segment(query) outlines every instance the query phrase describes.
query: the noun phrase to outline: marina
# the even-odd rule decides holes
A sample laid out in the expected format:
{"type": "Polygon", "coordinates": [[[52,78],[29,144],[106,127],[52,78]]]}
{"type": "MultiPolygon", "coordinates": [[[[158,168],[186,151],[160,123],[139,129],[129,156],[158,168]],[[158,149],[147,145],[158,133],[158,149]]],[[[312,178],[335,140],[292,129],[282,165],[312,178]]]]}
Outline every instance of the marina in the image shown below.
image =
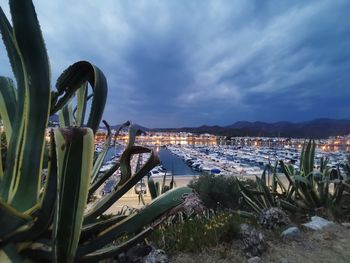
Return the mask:
{"type": "MultiPolygon", "coordinates": [[[[238,144],[216,143],[215,145],[212,140],[208,144],[205,140],[200,143],[180,143],[163,145],[161,146],[156,143],[147,142],[146,146],[152,148],[157,155],[158,153],[160,160],[160,165],[153,168],[147,176],[152,178],[156,181],[169,180],[173,177],[177,184],[184,185],[188,184],[193,177],[205,174],[218,174],[226,176],[236,176],[242,178],[253,178],[262,174],[265,167],[269,164],[273,165],[278,161],[293,165],[297,171],[300,165],[300,157],[301,151],[300,142],[293,145],[278,145],[247,143],[242,145],[238,144]]],[[[323,147],[318,147],[315,152],[315,169],[319,166],[321,158],[328,158],[328,169],[339,169],[342,173],[342,167],[346,160],[348,152],[344,149],[330,150],[323,147]]],[[[114,146],[109,149],[106,155],[105,162],[100,171],[102,173],[112,167],[119,159],[126,145],[123,139],[114,146]]],[[[119,169],[95,192],[99,196],[103,196],[111,192],[120,180],[120,171],[119,169]]],[[[139,188],[144,188],[144,196],[146,200],[150,199],[149,192],[147,189],[147,178],[143,178],[140,183],[128,192],[125,198],[138,198],[139,188]]],[[[139,154],[132,157],[131,164],[133,172],[139,169],[145,162],[150,154],[139,154]]]]}

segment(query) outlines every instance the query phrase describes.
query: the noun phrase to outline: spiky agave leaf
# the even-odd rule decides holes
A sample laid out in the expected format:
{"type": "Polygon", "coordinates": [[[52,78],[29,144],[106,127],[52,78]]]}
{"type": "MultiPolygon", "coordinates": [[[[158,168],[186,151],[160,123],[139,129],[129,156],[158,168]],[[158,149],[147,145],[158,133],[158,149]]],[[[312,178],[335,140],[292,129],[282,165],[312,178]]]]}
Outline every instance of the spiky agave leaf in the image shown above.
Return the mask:
{"type": "MultiPolygon", "coordinates": [[[[18,88],[18,107],[16,113],[15,123],[13,127],[13,135],[10,141],[7,162],[7,167],[13,167],[16,169],[6,169],[1,191],[3,199],[10,203],[20,211],[24,211],[29,210],[35,206],[38,200],[43,151],[44,147],[45,129],[47,125],[50,105],[50,75],[49,64],[46,50],[37,18],[33,5],[31,1],[20,1],[12,0],[10,3],[10,11],[12,16],[13,26],[13,33],[12,42],[15,38],[15,48],[17,48],[17,53],[14,57],[19,58],[22,66],[23,82],[18,88]]],[[[11,41],[10,37],[3,40],[11,41]]],[[[7,42],[5,45],[10,46],[7,42]]]]}
{"type": "Polygon", "coordinates": [[[265,208],[276,206],[276,201],[275,203],[274,197],[266,185],[265,182],[258,177],[256,175],[257,190],[261,193],[260,197],[264,204],[265,208]]]}
{"type": "MultiPolygon", "coordinates": [[[[89,195],[92,195],[109,177],[113,175],[113,174],[120,166],[120,162],[114,164],[110,169],[105,172],[100,176],[99,177],[97,176],[101,168],[103,161],[108,150],[110,145],[112,135],[108,123],[106,122],[105,124],[107,128],[108,132],[106,141],[104,144],[102,152],[99,155],[94,163],[94,171],[92,177],[92,181],[91,179],[92,184],[89,191],[89,195]]],[[[128,121],[124,123],[118,128],[113,136],[114,138],[114,144],[113,142],[114,148],[116,143],[116,138],[121,130],[125,127],[129,126],[130,125],[130,121],[128,121]]]]}
{"type": "Polygon", "coordinates": [[[73,110],[71,102],[67,102],[67,104],[63,106],[63,107],[59,112],[59,124],[61,128],[70,127],[71,127],[74,125],[73,114],[73,110]]]}
{"type": "Polygon", "coordinates": [[[9,146],[9,142],[12,134],[12,131],[16,114],[17,103],[16,94],[16,89],[15,89],[13,81],[9,78],[1,77],[0,75],[0,114],[5,130],[5,132],[7,140],[7,146],[9,146]]]}
{"type": "Polygon", "coordinates": [[[315,141],[310,139],[307,145],[305,141],[302,151],[300,163],[300,171],[302,172],[302,176],[307,176],[313,171],[314,167],[314,162],[315,150],[316,146],[315,141]]]}
{"type": "Polygon", "coordinates": [[[110,169],[106,171],[95,180],[95,182],[93,182],[89,190],[89,195],[91,195],[106,181],[113,175],[115,171],[117,171],[120,166],[120,165],[119,161],[118,163],[115,163],[110,169]]]}
{"type": "Polygon", "coordinates": [[[123,234],[127,234],[138,233],[143,227],[148,225],[171,209],[179,205],[183,202],[183,195],[186,194],[192,193],[192,189],[188,187],[181,187],[169,191],[155,199],[151,203],[145,207],[139,212],[134,214],[119,222],[102,232],[95,238],[89,242],[86,243],[79,246],[78,257],[81,257],[102,248],[116,238],[123,234]]]}
{"type": "Polygon", "coordinates": [[[104,120],[103,121],[103,122],[107,130],[107,134],[102,150],[99,154],[97,158],[94,163],[93,168],[92,174],[91,183],[94,183],[96,180],[101,167],[104,161],[106,155],[109,149],[111,143],[112,135],[110,127],[108,123],[104,120]]]}
{"type": "Polygon", "coordinates": [[[3,177],[3,168],[4,170],[3,166],[2,161],[3,163],[2,158],[2,148],[3,148],[1,144],[2,144],[1,139],[2,134],[0,132],[0,185],[3,177]]]}
{"type": "Polygon", "coordinates": [[[84,225],[82,229],[80,240],[80,242],[84,242],[88,239],[99,234],[101,232],[113,225],[127,218],[129,216],[127,215],[115,215],[111,217],[112,218],[98,220],[97,222],[89,224],[84,225]]]}
{"type": "Polygon", "coordinates": [[[58,168],[58,195],[55,216],[53,236],[54,244],[54,258],[55,262],[73,262],[78,245],[83,221],[83,215],[87,200],[89,186],[91,175],[93,156],[94,139],[92,130],[88,128],[76,128],[62,129],[63,128],[54,130],[56,145],[58,168]]]}
{"type": "Polygon", "coordinates": [[[28,215],[27,215],[16,210],[5,202],[4,203],[1,199],[0,202],[0,222],[1,226],[0,231],[0,241],[4,240],[14,232],[20,229],[20,228],[29,224],[33,221],[33,218],[28,215]]]}
{"type": "Polygon", "coordinates": [[[55,104],[51,106],[51,115],[58,111],[75,95],[77,90],[83,88],[84,90],[84,85],[87,81],[91,86],[93,91],[93,95],[91,107],[86,126],[89,127],[96,133],[102,118],[107,96],[107,82],[105,77],[103,73],[99,68],[92,64],[86,61],[79,61],[66,69],[61,75],[58,79],[56,85],[57,92],[55,95],[55,104]]]}
{"type": "Polygon", "coordinates": [[[48,229],[52,223],[54,210],[55,206],[57,189],[57,165],[56,150],[56,146],[53,133],[51,129],[50,134],[50,154],[48,168],[48,172],[45,179],[45,183],[43,189],[43,193],[39,202],[39,205],[36,210],[32,211],[30,216],[35,219],[32,224],[28,227],[19,231],[15,232],[10,236],[9,241],[15,242],[31,240],[34,240],[48,229]]]}
{"type": "Polygon", "coordinates": [[[76,92],[77,101],[76,114],[74,117],[76,126],[80,127],[84,125],[85,114],[86,110],[87,102],[89,99],[87,94],[88,92],[88,86],[87,82],[86,82],[81,85],[81,86],[76,92]]]}
{"type": "Polygon", "coordinates": [[[158,188],[154,181],[152,177],[149,177],[148,180],[148,188],[150,192],[152,200],[153,199],[154,199],[159,195],[158,192],[158,188]]]}
{"type": "Polygon", "coordinates": [[[23,258],[19,255],[15,245],[11,243],[10,243],[0,248],[0,262],[5,263],[10,263],[23,262],[23,258]]]}
{"type": "Polygon", "coordinates": [[[121,185],[125,182],[130,178],[132,174],[131,167],[131,159],[134,154],[144,153],[144,151],[142,148],[135,146],[134,145],[138,131],[138,130],[134,125],[130,124],[129,128],[129,132],[128,143],[120,159],[120,163],[121,179],[119,183],[121,185]]]}
{"type": "Polygon", "coordinates": [[[16,42],[12,27],[10,23],[4,13],[1,7],[0,8],[0,30],[2,37],[12,69],[12,70],[17,81],[17,84],[19,87],[24,86],[24,76],[22,60],[20,53],[17,47],[16,46],[16,42]]]}
{"type": "MultiPolygon", "coordinates": [[[[148,174],[150,170],[154,168],[159,162],[159,157],[151,150],[147,148],[139,146],[133,146],[136,152],[134,153],[145,153],[150,152],[150,156],[144,165],[132,176],[124,182],[119,181],[119,182],[115,189],[110,193],[102,198],[92,206],[90,210],[86,214],[84,223],[88,223],[93,221],[103,213],[113,204],[119,199],[128,191],[139,181],[148,174]]],[[[133,154],[133,150],[129,154],[133,154]]]]}

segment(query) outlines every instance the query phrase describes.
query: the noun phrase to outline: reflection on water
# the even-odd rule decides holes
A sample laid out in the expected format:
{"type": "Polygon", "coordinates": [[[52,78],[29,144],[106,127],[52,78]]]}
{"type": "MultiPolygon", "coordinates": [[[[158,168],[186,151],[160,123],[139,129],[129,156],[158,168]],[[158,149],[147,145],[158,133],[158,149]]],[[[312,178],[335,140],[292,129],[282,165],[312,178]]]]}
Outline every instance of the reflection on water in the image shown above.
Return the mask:
{"type": "MultiPolygon", "coordinates": [[[[304,142],[303,140],[299,140],[295,142],[289,141],[275,141],[272,139],[267,141],[263,141],[257,138],[251,138],[247,139],[225,140],[216,139],[216,140],[211,139],[209,140],[175,140],[153,141],[149,141],[145,142],[140,140],[138,143],[143,144],[150,146],[175,145],[181,145],[204,146],[231,145],[231,146],[242,147],[242,148],[246,146],[260,148],[269,147],[267,148],[286,149],[300,149],[301,151],[304,142]]],[[[315,141],[318,148],[325,152],[350,152],[350,145],[329,145],[315,141]]]]}
{"type": "MultiPolygon", "coordinates": [[[[280,149],[302,149],[303,144],[304,140],[290,141],[281,141],[270,139],[272,140],[263,141],[258,138],[243,138],[231,140],[213,139],[206,140],[204,139],[198,139],[176,140],[143,140],[137,137],[136,143],[142,145],[151,146],[149,147],[168,145],[179,145],[206,146],[229,145],[233,146],[238,147],[252,146],[257,148],[264,147],[280,149]]],[[[323,142],[315,141],[318,148],[325,152],[350,152],[350,145],[329,145],[323,142]]],[[[124,145],[127,143],[127,140],[119,140],[120,143],[124,145]]]]}
{"type": "Polygon", "coordinates": [[[165,148],[161,147],[157,147],[156,150],[159,154],[162,166],[173,175],[198,175],[199,173],[193,170],[180,158],[169,150],[165,148]]]}

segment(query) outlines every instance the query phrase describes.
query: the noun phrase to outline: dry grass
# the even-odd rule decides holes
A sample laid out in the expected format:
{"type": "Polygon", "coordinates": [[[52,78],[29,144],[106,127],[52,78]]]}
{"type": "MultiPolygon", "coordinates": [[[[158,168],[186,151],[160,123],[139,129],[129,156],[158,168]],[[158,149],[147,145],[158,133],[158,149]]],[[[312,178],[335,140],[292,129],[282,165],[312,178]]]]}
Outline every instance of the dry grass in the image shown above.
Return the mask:
{"type": "MultiPolygon", "coordinates": [[[[262,256],[263,262],[279,263],[277,262],[300,263],[309,262],[326,263],[337,262],[335,263],[350,262],[350,230],[340,225],[333,225],[322,231],[303,231],[301,241],[284,241],[276,234],[270,231],[265,233],[266,238],[269,245],[269,250],[262,256]]],[[[180,263],[189,263],[194,262],[207,263],[216,262],[220,263],[235,262],[247,262],[247,260],[241,253],[239,247],[239,241],[235,240],[231,245],[222,245],[211,248],[195,254],[187,253],[177,254],[171,257],[171,262],[180,263]]]]}

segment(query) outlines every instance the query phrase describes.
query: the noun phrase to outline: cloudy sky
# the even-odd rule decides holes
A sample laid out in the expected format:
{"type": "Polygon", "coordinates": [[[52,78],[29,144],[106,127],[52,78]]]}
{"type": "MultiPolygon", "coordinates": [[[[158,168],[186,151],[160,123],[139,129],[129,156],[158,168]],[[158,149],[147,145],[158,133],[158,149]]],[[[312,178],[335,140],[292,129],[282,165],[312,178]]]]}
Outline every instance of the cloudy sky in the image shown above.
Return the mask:
{"type": "MultiPolygon", "coordinates": [[[[108,79],[109,93],[104,117],[112,124],[128,120],[150,127],[177,127],[209,124],[228,125],[239,120],[275,122],[280,120],[301,121],[322,117],[350,118],[350,0],[286,1],[245,1],[165,0],[161,1],[145,0],[132,1],[122,0],[34,0],[50,59],[53,83],[66,67],[79,60],[88,60],[102,69],[108,79]]],[[[11,75],[4,47],[0,45],[0,75],[11,75]]],[[[0,0],[1,6],[8,15],[7,0],[0,0]]]]}

